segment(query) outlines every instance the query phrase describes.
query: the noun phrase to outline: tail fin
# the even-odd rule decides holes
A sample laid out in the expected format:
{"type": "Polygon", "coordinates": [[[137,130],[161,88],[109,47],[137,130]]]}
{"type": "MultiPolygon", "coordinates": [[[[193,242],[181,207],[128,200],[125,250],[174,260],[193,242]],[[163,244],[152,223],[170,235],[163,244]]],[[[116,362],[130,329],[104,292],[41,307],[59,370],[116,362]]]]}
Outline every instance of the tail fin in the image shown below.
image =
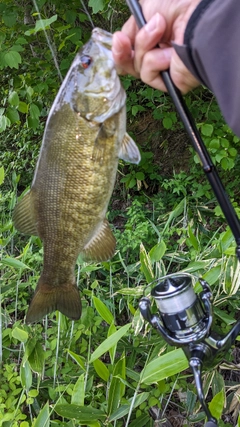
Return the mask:
{"type": "Polygon", "coordinates": [[[64,285],[54,286],[48,285],[42,282],[41,277],[40,278],[38,284],[26,316],[26,323],[30,323],[39,321],[46,315],[56,310],[58,310],[72,320],[78,320],[81,315],[81,303],[79,291],[75,283],[69,283],[64,285]]]}

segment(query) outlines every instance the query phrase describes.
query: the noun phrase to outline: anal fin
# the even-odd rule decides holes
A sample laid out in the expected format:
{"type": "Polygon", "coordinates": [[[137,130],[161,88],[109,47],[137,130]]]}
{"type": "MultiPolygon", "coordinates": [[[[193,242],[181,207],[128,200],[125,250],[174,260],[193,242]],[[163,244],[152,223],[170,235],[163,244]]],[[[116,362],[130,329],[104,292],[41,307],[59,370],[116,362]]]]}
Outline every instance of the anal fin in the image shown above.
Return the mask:
{"type": "Polygon", "coordinates": [[[89,260],[101,262],[102,261],[106,261],[111,258],[114,254],[116,245],[116,241],[109,226],[109,222],[105,219],[97,232],[90,240],[85,246],[82,255],[85,260],[89,260]]]}
{"type": "Polygon", "coordinates": [[[19,201],[15,207],[13,214],[13,220],[15,228],[19,231],[25,234],[32,235],[38,235],[38,233],[36,223],[36,219],[34,215],[34,207],[32,198],[32,194],[31,190],[25,194],[23,198],[19,201]]]}

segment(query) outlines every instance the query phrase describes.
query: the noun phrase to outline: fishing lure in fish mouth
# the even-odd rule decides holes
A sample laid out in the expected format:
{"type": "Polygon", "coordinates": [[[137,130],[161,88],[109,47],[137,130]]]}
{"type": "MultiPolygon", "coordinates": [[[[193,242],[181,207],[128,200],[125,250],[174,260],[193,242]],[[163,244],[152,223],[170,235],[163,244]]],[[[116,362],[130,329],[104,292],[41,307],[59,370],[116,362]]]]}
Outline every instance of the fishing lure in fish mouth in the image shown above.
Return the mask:
{"type": "Polygon", "coordinates": [[[119,158],[132,163],[140,163],[140,153],[135,143],[126,132],[126,95],[116,71],[111,52],[111,34],[96,27],[89,41],[84,45],[76,56],[62,84],[50,111],[46,125],[39,157],[30,191],[18,202],[13,215],[14,225],[22,233],[39,236],[42,240],[44,252],[43,269],[26,317],[26,323],[39,321],[45,315],[53,311],[58,310],[73,320],[79,319],[81,314],[81,303],[74,270],[79,253],[85,259],[99,262],[107,260],[114,255],[116,242],[106,218],[108,205],[114,186],[119,158]]]}

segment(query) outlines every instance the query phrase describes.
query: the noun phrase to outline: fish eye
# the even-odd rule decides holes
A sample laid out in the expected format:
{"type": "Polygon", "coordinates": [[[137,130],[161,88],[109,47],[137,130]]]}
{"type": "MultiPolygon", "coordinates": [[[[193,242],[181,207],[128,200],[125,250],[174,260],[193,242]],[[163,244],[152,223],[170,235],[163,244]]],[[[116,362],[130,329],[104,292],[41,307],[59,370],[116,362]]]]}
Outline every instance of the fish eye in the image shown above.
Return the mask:
{"type": "Polygon", "coordinates": [[[87,69],[91,63],[92,61],[90,56],[84,55],[82,56],[81,57],[81,64],[84,69],[87,69]]]}

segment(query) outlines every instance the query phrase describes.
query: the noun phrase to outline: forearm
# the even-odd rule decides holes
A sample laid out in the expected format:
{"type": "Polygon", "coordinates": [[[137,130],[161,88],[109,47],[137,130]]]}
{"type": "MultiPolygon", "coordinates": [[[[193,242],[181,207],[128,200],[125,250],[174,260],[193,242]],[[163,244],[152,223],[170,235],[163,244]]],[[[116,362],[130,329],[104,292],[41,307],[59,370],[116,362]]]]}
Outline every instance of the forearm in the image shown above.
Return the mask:
{"type": "Polygon", "coordinates": [[[216,97],[223,114],[227,122],[236,134],[240,135],[240,52],[239,48],[240,34],[240,4],[239,0],[202,0],[195,10],[189,20],[185,31],[183,46],[175,46],[175,49],[182,60],[195,77],[212,90],[216,97]]]}

